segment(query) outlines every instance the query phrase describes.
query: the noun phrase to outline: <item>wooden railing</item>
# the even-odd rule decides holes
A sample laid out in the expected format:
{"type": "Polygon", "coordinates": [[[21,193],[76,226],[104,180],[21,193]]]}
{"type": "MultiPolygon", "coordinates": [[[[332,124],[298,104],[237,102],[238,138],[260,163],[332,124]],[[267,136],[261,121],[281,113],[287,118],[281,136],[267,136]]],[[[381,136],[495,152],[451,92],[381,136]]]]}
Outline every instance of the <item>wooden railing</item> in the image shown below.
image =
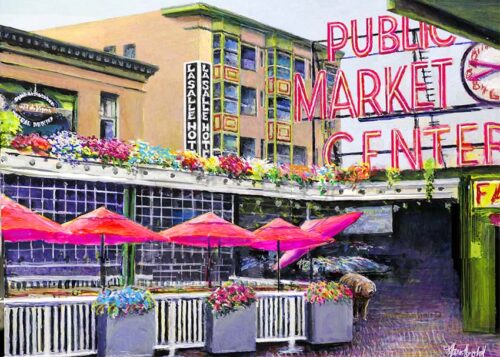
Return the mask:
{"type": "MultiPolygon", "coordinates": [[[[5,299],[5,339],[4,343],[6,356],[46,355],[55,356],[82,356],[97,353],[96,332],[96,318],[90,306],[96,297],[76,297],[72,298],[39,298],[5,299]]],[[[205,343],[205,306],[204,301],[209,293],[192,293],[188,294],[168,294],[154,295],[157,302],[156,311],[156,334],[157,340],[155,349],[169,351],[172,356],[177,349],[203,347],[205,343]]],[[[257,297],[257,317],[256,322],[257,342],[288,342],[292,347],[297,340],[305,339],[304,299],[303,292],[258,292],[257,297]]]]}

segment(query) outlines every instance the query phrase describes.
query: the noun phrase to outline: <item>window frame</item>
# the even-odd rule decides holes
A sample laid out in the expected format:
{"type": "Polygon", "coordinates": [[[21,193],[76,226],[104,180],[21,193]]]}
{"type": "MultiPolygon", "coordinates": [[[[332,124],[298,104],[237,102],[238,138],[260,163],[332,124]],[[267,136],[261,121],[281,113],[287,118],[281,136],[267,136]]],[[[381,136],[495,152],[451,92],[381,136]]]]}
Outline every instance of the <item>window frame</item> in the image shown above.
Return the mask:
{"type": "Polygon", "coordinates": [[[241,43],[240,46],[240,53],[241,51],[240,60],[240,67],[242,70],[246,70],[256,72],[257,70],[257,47],[246,43],[241,43]],[[254,54],[253,63],[254,64],[253,68],[247,68],[243,66],[244,54],[244,48],[248,49],[253,50],[254,54]]]}
{"type": "Polygon", "coordinates": [[[257,100],[257,90],[256,88],[240,85],[240,115],[253,116],[257,116],[257,109],[258,105],[257,100]],[[243,91],[244,89],[249,90],[254,92],[254,103],[253,112],[251,113],[247,113],[243,111],[243,107],[248,105],[243,103],[243,91]]]}
{"type": "Polygon", "coordinates": [[[105,92],[101,92],[100,97],[99,120],[99,124],[100,131],[99,136],[101,139],[105,138],[102,134],[102,121],[112,121],[114,124],[114,137],[110,139],[119,138],[119,97],[117,94],[105,92]],[[114,106],[115,116],[113,117],[104,115],[104,111],[103,106],[105,100],[107,101],[111,99],[114,101],[114,106]]]}

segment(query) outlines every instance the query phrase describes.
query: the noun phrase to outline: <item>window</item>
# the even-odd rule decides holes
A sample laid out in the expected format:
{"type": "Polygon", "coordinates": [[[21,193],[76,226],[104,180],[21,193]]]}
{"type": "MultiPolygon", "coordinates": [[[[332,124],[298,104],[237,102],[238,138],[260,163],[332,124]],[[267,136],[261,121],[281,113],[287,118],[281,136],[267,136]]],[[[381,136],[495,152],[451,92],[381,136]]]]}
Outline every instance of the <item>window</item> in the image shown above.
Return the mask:
{"type": "MultiPolygon", "coordinates": [[[[289,145],[279,144],[277,144],[277,163],[280,164],[290,163],[290,149],[289,145]]],[[[274,143],[269,143],[268,146],[268,159],[270,162],[274,162],[274,143]]]]}
{"type": "Polygon", "coordinates": [[[259,92],[260,106],[261,107],[263,107],[264,103],[264,93],[261,89],[259,92]]]}
{"type": "Polygon", "coordinates": [[[243,69],[255,71],[256,69],[256,51],[254,47],[247,46],[243,45],[242,47],[241,54],[241,68],[243,69]]]}
{"type": "Polygon", "coordinates": [[[108,46],[104,47],[103,51],[107,53],[116,54],[116,46],[112,45],[113,46],[108,46]]]}
{"type": "Polygon", "coordinates": [[[124,44],[123,56],[129,58],[133,59],[136,58],[136,48],[135,44],[126,44],[125,46],[124,44]]]}
{"type": "Polygon", "coordinates": [[[293,164],[300,165],[307,165],[306,151],[306,147],[298,146],[294,146],[293,149],[293,164]]]}
{"type": "Polygon", "coordinates": [[[238,115],[238,85],[227,82],[224,82],[224,112],[229,114],[238,115]]]}
{"type": "Polygon", "coordinates": [[[277,72],[276,77],[282,79],[289,80],[290,78],[290,68],[291,60],[290,55],[282,52],[278,52],[277,61],[277,72]]]}
{"type": "MultiPolygon", "coordinates": [[[[279,120],[287,121],[290,120],[290,99],[282,97],[277,97],[276,100],[276,107],[277,111],[276,118],[279,120]]],[[[273,119],[275,118],[274,111],[273,98],[271,97],[268,101],[268,117],[269,119],[273,119]]]]}
{"type": "Polygon", "coordinates": [[[214,106],[214,113],[220,113],[221,111],[221,98],[220,100],[221,94],[221,84],[220,82],[216,82],[213,86],[214,106]]]}
{"type": "Polygon", "coordinates": [[[214,65],[222,63],[221,62],[221,35],[219,34],[214,34],[213,37],[213,42],[212,46],[214,51],[213,52],[213,61],[214,65]]]}
{"type": "Polygon", "coordinates": [[[255,140],[254,138],[240,137],[240,156],[241,156],[245,158],[254,158],[255,156],[255,140]]]}
{"type": "Polygon", "coordinates": [[[260,50],[259,51],[260,67],[263,67],[264,65],[264,52],[262,49],[260,50]]]}
{"type": "Polygon", "coordinates": [[[241,89],[241,104],[240,113],[246,115],[256,115],[256,89],[242,86],[241,89]]]}
{"type": "Polygon", "coordinates": [[[239,44],[237,39],[230,37],[225,36],[224,51],[224,64],[234,67],[238,67],[238,56],[239,44]]]}
{"type": "Polygon", "coordinates": [[[100,139],[111,139],[117,137],[117,122],[118,118],[117,113],[117,102],[118,96],[111,94],[105,93],[101,93],[100,116],[100,139]]]}
{"type": "Polygon", "coordinates": [[[223,136],[224,140],[223,154],[225,155],[232,154],[237,154],[237,137],[233,135],[224,134],[223,136]]]}
{"type": "Polygon", "coordinates": [[[303,59],[299,59],[297,57],[294,61],[294,71],[295,73],[299,73],[301,76],[301,77],[305,79],[306,75],[305,74],[305,62],[303,59]]]}
{"type": "Polygon", "coordinates": [[[336,76],[337,71],[337,67],[331,66],[326,66],[325,70],[326,70],[327,87],[329,94],[333,89],[334,84],[336,76]]]}

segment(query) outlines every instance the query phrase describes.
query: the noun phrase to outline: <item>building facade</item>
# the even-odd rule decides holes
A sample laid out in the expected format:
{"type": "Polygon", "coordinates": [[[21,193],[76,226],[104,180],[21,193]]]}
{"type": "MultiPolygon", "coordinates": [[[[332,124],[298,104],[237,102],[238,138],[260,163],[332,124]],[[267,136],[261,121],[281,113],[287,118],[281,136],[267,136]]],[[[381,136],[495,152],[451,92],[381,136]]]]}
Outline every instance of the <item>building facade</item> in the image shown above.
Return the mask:
{"type": "MultiPolygon", "coordinates": [[[[185,6],[170,8],[148,13],[44,30],[38,33],[61,40],[70,41],[158,64],[161,69],[146,85],[147,95],[145,99],[145,120],[142,127],[141,138],[155,145],[159,144],[175,149],[185,149],[184,96],[185,62],[202,61],[212,64],[212,136],[214,153],[233,153],[241,156],[267,158],[272,161],[301,164],[312,164],[312,131],[314,126],[309,122],[293,123],[293,73],[300,73],[310,88],[313,69],[313,42],[236,14],[204,4],[194,4],[185,6]]],[[[333,125],[323,123],[315,126],[315,151],[320,152],[324,140],[331,131],[333,125]]],[[[319,60],[316,65],[327,69],[331,86],[338,63],[329,63],[319,60]]],[[[325,50],[314,44],[319,57],[324,57],[325,50]]]]}
{"type": "Polygon", "coordinates": [[[0,26],[0,96],[1,110],[11,110],[21,121],[23,133],[37,132],[48,135],[61,130],[75,131],[80,134],[106,138],[119,137],[134,139],[142,126],[145,94],[145,84],[148,78],[156,72],[157,67],[145,63],[81,46],[55,40],[12,28],[0,26]]]}

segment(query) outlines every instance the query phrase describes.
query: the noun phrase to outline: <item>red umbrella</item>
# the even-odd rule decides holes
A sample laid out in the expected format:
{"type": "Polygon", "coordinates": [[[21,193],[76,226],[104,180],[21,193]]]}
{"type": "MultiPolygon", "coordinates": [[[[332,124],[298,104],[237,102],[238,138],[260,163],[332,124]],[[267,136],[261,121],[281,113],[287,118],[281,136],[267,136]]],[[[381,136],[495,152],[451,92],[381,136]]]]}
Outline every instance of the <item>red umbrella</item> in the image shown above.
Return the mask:
{"type": "MultiPolygon", "coordinates": [[[[251,245],[252,248],[277,252],[277,260],[279,261],[281,249],[286,251],[321,243],[324,239],[320,234],[313,232],[307,232],[296,226],[280,218],[277,218],[258,229],[254,232],[258,240],[251,245]]],[[[280,289],[280,270],[278,265],[278,292],[280,289]]]]}
{"type": "Polygon", "coordinates": [[[121,215],[108,210],[104,206],[80,216],[68,222],[61,224],[63,228],[74,235],[69,243],[74,244],[80,244],[95,245],[100,244],[102,235],[105,235],[105,243],[108,245],[113,245],[125,243],[141,243],[153,240],[168,241],[166,238],[121,215]]]}
{"type": "Polygon", "coordinates": [[[67,222],[62,225],[67,232],[74,234],[70,242],[72,244],[100,244],[101,285],[104,290],[105,285],[104,244],[141,243],[153,240],[167,241],[169,240],[156,233],[132,221],[121,215],[110,211],[102,207],[80,216],[71,221],[67,222]]]}
{"type": "Polygon", "coordinates": [[[69,236],[59,224],[43,216],[36,213],[24,206],[19,204],[2,194],[0,195],[1,217],[1,228],[3,237],[6,242],[16,242],[40,240],[52,243],[67,243],[69,236]]]}
{"type": "Polygon", "coordinates": [[[210,248],[214,246],[223,247],[227,247],[244,246],[248,245],[256,239],[253,233],[233,224],[210,212],[209,212],[175,226],[159,233],[163,236],[166,237],[172,242],[183,245],[199,247],[207,247],[208,260],[207,271],[207,281],[211,286],[210,275],[210,248]]]}
{"type": "MultiPolygon", "coordinates": [[[[335,242],[335,239],[332,238],[357,221],[362,216],[363,212],[353,212],[342,215],[334,216],[321,219],[309,220],[305,222],[301,225],[301,229],[311,232],[315,232],[321,234],[325,239],[323,242],[310,246],[288,251],[283,255],[279,261],[279,267],[283,268],[293,263],[316,247],[335,242]]],[[[277,266],[272,268],[276,270],[277,266]]],[[[312,264],[310,266],[312,269],[312,264]]]]}

